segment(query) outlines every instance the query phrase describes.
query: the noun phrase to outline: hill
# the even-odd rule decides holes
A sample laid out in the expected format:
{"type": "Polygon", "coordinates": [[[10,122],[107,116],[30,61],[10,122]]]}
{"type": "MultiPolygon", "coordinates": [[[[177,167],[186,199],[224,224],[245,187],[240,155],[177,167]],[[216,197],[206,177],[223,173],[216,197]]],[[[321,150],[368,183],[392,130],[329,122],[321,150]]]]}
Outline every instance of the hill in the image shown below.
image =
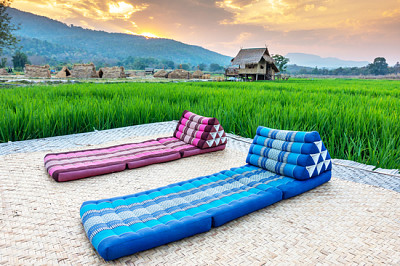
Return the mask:
{"type": "Polygon", "coordinates": [[[147,39],[142,36],[119,33],[110,33],[103,31],[97,31],[71,25],[67,25],[61,22],[45,17],[11,8],[7,10],[14,24],[20,24],[20,29],[15,33],[21,38],[22,51],[26,52],[30,55],[43,56],[49,60],[82,62],[95,61],[108,61],[112,63],[123,60],[129,57],[138,58],[155,58],[161,60],[171,60],[178,64],[183,63],[188,63],[195,65],[202,63],[208,64],[215,63],[222,65],[228,65],[231,58],[198,46],[185,44],[174,40],[161,38],[153,38],[147,39]]]}
{"type": "Polygon", "coordinates": [[[310,67],[326,68],[330,69],[342,67],[364,67],[370,63],[366,61],[356,61],[342,60],[338,58],[332,57],[323,58],[317,55],[301,53],[288,53],[285,57],[290,58],[290,64],[294,64],[299,66],[310,67]]]}

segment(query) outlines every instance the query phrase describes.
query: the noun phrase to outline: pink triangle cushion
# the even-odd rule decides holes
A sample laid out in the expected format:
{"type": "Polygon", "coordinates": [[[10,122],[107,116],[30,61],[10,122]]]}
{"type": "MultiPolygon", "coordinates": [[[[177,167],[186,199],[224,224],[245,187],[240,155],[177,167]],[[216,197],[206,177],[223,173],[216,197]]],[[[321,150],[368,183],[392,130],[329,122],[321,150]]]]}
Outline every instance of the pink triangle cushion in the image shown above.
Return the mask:
{"type": "Polygon", "coordinates": [[[225,131],[216,118],[211,118],[200,116],[185,110],[180,120],[174,133],[174,137],[181,140],[186,143],[197,147],[201,149],[205,149],[210,148],[221,146],[226,144],[227,142],[225,131]]]}

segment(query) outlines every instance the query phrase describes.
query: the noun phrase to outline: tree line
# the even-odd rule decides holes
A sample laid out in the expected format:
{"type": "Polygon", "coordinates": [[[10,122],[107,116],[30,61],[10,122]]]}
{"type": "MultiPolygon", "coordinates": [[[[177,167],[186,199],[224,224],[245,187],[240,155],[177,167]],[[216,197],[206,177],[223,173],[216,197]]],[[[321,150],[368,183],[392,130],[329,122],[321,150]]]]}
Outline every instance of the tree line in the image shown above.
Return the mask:
{"type": "Polygon", "coordinates": [[[383,57],[378,57],[374,59],[373,63],[367,65],[363,67],[341,67],[333,69],[315,67],[315,68],[293,65],[288,65],[289,59],[284,57],[280,55],[274,55],[273,57],[275,61],[277,66],[281,73],[285,73],[297,75],[320,75],[343,76],[349,76],[372,75],[379,75],[396,74],[400,73],[400,63],[398,62],[393,66],[389,66],[385,58],[383,57]]]}
{"type": "Polygon", "coordinates": [[[171,60],[151,58],[135,57],[130,56],[125,59],[117,62],[117,66],[123,66],[128,69],[140,70],[144,70],[145,68],[166,69],[175,69],[180,68],[189,71],[193,71],[198,69],[202,71],[219,72],[223,72],[225,67],[218,65],[220,64],[213,63],[209,65],[202,63],[198,65],[193,65],[189,63],[185,63],[179,64],[171,60]]]}
{"type": "MultiPolygon", "coordinates": [[[[193,71],[197,70],[206,71],[217,73],[224,73],[224,67],[218,64],[214,63],[209,65],[202,63],[198,65],[194,65],[187,63],[179,64],[171,60],[150,58],[132,57],[130,56],[124,60],[116,62],[116,66],[122,66],[126,69],[137,70],[145,70],[145,68],[164,69],[176,69],[180,68],[189,71],[193,71]]],[[[25,64],[31,64],[31,62],[26,54],[18,50],[11,58],[11,62],[13,66],[15,71],[23,71],[25,64]]],[[[66,61],[62,62],[53,60],[49,65],[56,70],[61,70],[63,66],[71,67],[73,66],[73,62],[66,61]]],[[[93,62],[96,66],[98,68],[114,66],[115,65],[101,60],[98,61],[94,60],[93,62]]],[[[10,65],[7,58],[1,58],[0,63],[0,68],[4,68],[10,65]]],[[[75,63],[83,63],[85,62],[79,61],[75,63]]]]}

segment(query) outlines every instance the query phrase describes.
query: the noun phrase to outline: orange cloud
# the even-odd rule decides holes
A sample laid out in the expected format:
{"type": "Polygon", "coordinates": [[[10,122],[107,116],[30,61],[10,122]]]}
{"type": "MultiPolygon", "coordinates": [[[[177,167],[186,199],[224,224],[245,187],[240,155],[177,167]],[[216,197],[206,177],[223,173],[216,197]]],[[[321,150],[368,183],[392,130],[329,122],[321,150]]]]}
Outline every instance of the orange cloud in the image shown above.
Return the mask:
{"type": "Polygon", "coordinates": [[[349,19],[354,21],[358,21],[361,25],[368,22],[371,18],[383,16],[390,17],[398,14],[399,9],[395,8],[399,6],[399,0],[386,0],[385,3],[375,1],[355,0],[351,1],[345,0],[256,0],[243,1],[239,0],[223,0],[225,1],[216,2],[216,6],[232,14],[232,18],[223,20],[219,23],[226,25],[229,24],[256,25],[263,26],[268,29],[283,30],[304,30],[330,28],[337,28],[347,23],[349,19]],[[387,11],[388,9],[393,11],[387,11]]]}
{"type": "Polygon", "coordinates": [[[102,21],[107,21],[115,19],[130,19],[133,13],[145,10],[149,6],[144,3],[135,5],[131,3],[126,3],[125,1],[95,0],[84,1],[78,0],[62,0],[54,1],[36,0],[32,1],[28,0],[15,0],[11,7],[23,10],[31,11],[31,12],[60,20],[76,18],[82,16],[86,18],[102,21]]]}
{"type": "Polygon", "coordinates": [[[400,9],[395,9],[393,10],[388,10],[383,12],[382,15],[384,17],[392,18],[393,17],[400,15],[400,9]]]}
{"type": "Polygon", "coordinates": [[[129,19],[133,13],[146,9],[148,6],[147,4],[143,4],[134,6],[131,4],[124,2],[109,2],[108,4],[109,8],[109,12],[112,16],[122,18],[129,19]]]}

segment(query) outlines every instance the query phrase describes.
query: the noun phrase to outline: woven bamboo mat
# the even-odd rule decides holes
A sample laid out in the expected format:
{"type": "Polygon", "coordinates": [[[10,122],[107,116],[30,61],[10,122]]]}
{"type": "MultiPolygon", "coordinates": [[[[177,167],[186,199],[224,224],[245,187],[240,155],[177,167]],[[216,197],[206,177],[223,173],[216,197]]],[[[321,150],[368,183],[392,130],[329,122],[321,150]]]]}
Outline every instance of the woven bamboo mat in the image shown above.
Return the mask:
{"type": "MultiPolygon", "coordinates": [[[[352,263],[375,264],[400,264],[400,194],[390,190],[333,178],[329,183],[292,199],[286,200],[231,222],[211,231],[113,261],[116,264],[258,264],[266,263],[283,264],[314,264],[319,263],[348,264],[352,263]]],[[[0,264],[14,265],[39,264],[66,264],[73,265],[105,263],[92,247],[85,234],[79,216],[81,202],[129,194],[212,173],[244,164],[245,154],[229,148],[222,152],[197,156],[127,171],[64,183],[57,183],[46,174],[43,164],[44,152],[10,154],[0,157],[0,264]]],[[[143,140],[151,138],[136,137],[95,147],[143,140]]]]}

